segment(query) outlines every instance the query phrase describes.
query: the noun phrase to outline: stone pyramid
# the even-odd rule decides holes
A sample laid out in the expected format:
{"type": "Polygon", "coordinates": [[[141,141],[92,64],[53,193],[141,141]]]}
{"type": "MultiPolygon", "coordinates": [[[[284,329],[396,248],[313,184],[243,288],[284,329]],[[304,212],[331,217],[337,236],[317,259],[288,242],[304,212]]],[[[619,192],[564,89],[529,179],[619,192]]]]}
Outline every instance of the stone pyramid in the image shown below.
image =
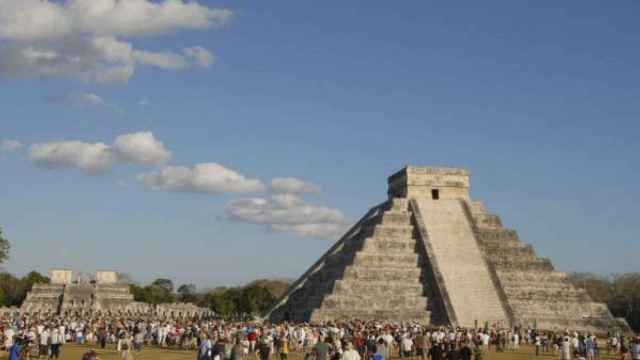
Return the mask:
{"type": "Polygon", "coordinates": [[[472,200],[469,195],[469,174],[465,169],[430,167],[406,167],[389,178],[388,201],[373,207],[335,244],[292,285],[288,291],[266,314],[273,321],[306,321],[315,322],[345,319],[405,321],[417,321],[425,324],[470,327],[489,324],[507,327],[516,326],[530,326],[548,330],[563,330],[568,329],[601,333],[610,330],[628,330],[626,323],[612,316],[605,304],[594,302],[584,290],[573,287],[565,273],[556,272],[548,259],[538,257],[532,247],[521,242],[515,231],[503,227],[498,216],[489,213],[480,202],[472,200]]]}

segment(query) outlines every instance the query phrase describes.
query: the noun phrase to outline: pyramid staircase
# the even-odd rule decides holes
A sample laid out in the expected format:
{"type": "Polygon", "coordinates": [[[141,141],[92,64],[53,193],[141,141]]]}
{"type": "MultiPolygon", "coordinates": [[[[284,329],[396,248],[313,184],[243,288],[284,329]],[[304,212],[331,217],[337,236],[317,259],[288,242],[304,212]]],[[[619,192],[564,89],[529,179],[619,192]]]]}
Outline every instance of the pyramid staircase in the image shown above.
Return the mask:
{"type": "Polygon", "coordinates": [[[620,329],[627,332],[628,326],[625,322],[613,317],[605,304],[594,302],[584,289],[575,287],[569,280],[566,273],[555,271],[549,259],[538,257],[532,246],[521,242],[516,231],[503,227],[500,217],[487,211],[480,201],[467,202],[467,212],[473,223],[476,236],[492,271],[494,271],[505,294],[510,308],[518,325],[553,330],[578,329],[594,333],[602,333],[604,329],[620,329]]]}
{"type": "Polygon", "coordinates": [[[417,321],[426,324],[470,327],[491,324],[501,327],[532,326],[545,330],[571,330],[601,333],[630,330],[626,323],[612,316],[605,304],[594,302],[586,292],[572,285],[565,273],[556,272],[548,259],[538,257],[532,247],[521,242],[515,231],[503,227],[499,217],[488,212],[481,203],[469,198],[469,174],[465,169],[422,167],[406,167],[389,178],[389,200],[373,208],[291,286],[265,315],[273,321],[306,321],[317,322],[343,319],[417,321]]]}
{"type": "Polygon", "coordinates": [[[406,199],[394,199],[373,208],[295,284],[291,288],[268,314],[271,318],[286,319],[294,321],[326,321],[340,319],[384,320],[388,319],[427,322],[431,315],[427,309],[428,291],[423,284],[423,268],[406,199]]]}

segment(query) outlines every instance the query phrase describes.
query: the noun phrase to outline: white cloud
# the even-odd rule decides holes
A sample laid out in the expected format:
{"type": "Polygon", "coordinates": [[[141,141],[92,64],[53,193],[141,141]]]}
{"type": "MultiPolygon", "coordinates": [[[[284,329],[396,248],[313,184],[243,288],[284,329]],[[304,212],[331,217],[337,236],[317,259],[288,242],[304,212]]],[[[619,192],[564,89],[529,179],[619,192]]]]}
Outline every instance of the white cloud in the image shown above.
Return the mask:
{"type": "Polygon", "coordinates": [[[73,92],[61,95],[53,95],[48,97],[48,100],[57,103],[65,104],[78,107],[87,108],[101,108],[111,110],[119,113],[123,113],[123,109],[118,105],[108,102],[100,96],[94,93],[78,92],[73,92]]]}
{"type": "Polygon", "coordinates": [[[145,186],[151,189],[161,191],[178,192],[217,193],[230,192],[237,193],[260,192],[265,190],[265,186],[260,180],[248,178],[241,174],[235,171],[216,163],[201,163],[193,166],[192,168],[180,166],[169,166],[155,172],[141,174],[137,177],[145,186]]]}
{"type": "Polygon", "coordinates": [[[271,189],[276,192],[287,193],[316,193],[320,191],[319,187],[316,185],[302,180],[294,177],[281,177],[275,178],[271,181],[271,189]]]}
{"type": "Polygon", "coordinates": [[[59,141],[32,145],[30,149],[29,158],[37,165],[52,168],[78,168],[91,175],[97,175],[111,170],[114,162],[114,157],[108,146],[103,143],[90,143],[79,141],[59,141]]]}
{"type": "Polygon", "coordinates": [[[301,236],[328,238],[335,238],[343,233],[347,226],[345,216],[340,210],[306,203],[302,198],[292,194],[279,194],[266,198],[259,197],[257,198],[239,199],[231,201],[226,208],[227,217],[232,220],[242,222],[265,225],[271,230],[293,232],[301,236]]]}
{"type": "Polygon", "coordinates": [[[128,36],[159,34],[184,29],[203,29],[228,23],[234,15],[230,10],[205,7],[194,1],[172,0],[157,1],[145,0],[67,0],[60,2],[41,0],[0,0],[0,38],[22,41],[29,41],[49,39],[55,39],[74,34],[82,34],[128,36]]]}
{"type": "Polygon", "coordinates": [[[24,41],[31,40],[63,36],[71,32],[73,28],[72,21],[67,12],[63,7],[56,3],[48,1],[34,0],[0,0],[0,38],[24,41]]]}
{"type": "Polygon", "coordinates": [[[116,107],[110,104],[109,104],[101,97],[93,93],[73,92],[62,95],[54,95],[47,97],[50,101],[58,103],[63,103],[72,105],[76,106],[93,107],[116,107]]]}
{"type": "Polygon", "coordinates": [[[23,144],[20,141],[12,139],[6,139],[1,141],[0,142],[0,152],[14,152],[19,150],[23,148],[23,144]]]}
{"type": "Polygon", "coordinates": [[[195,66],[210,66],[215,60],[208,50],[198,46],[185,48],[180,52],[165,51],[155,52],[135,48],[127,39],[136,36],[165,33],[181,29],[202,29],[225,24],[233,17],[230,10],[205,7],[194,1],[174,0],[155,1],[147,0],[67,0],[60,2],[41,0],[0,0],[0,41],[5,40],[0,47],[0,74],[9,77],[70,77],[87,82],[110,83],[126,83],[133,75],[138,66],[150,66],[170,70],[183,70],[195,66]]]}
{"type": "Polygon", "coordinates": [[[141,64],[150,65],[158,67],[164,69],[174,69],[176,70],[183,69],[189,66],[189,64],[183,55],[167,52],[152,52],[136,50],[132,53],[135,61],[141,64]]]}
{"type": "Polygon", "coordinates": [[[184,70],[194,66],[203,66],[200,59],[174,52],[155,52],[134,49],[131,43],[111,37],[70,37],[53,42],[23,43],[10,43],[0,47],[0,75],[17,78],[54,77],[65,77],[78,79],[85,82],[108,83],[126,83],[134,74],[137,66],[150,66],[166,70],[184,70]]]}
{"type": "Polygon", "coordinates": [[[58,141],[33,144],[29,151],[29,158],[35,165],[50,168],[77,168],[90,175],[98,175],[110,171],[117,164],[131,163],[145,165],[155,165],[165,163],[170,157],[171,153],[155,138],[151,132],[139,132],[118,136],[112,146],[99,142],[94,143],[75,140],[58,141]]]}
{"type": "Polygon", "coordinates": [[[203,67],[208,67],[212,65],[215,61],[215,56],[205,48],[199,46],[195,47],[186,48],[182,51],[186,56],[195,60],[197,64],[203,67]]]}
{"type": "Polygon", "coordinates": [[[163,143],[157,140],[151,132],[147,131],[127,134],[118,136],[115,140],[113,147],[114,152],[118,157],[120,161],[146,165],[157,165],[162,164],[169,160],[171,156],[171,152],[164,147],[163,143]]]}

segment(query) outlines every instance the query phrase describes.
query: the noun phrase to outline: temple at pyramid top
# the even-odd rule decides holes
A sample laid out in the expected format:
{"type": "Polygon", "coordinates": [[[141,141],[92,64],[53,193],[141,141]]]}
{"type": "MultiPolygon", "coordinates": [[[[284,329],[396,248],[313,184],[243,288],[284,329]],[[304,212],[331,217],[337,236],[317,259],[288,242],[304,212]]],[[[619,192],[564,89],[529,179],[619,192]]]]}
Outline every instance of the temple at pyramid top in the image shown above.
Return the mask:
{"type": "Polygon", "coordinates": [[[539,257],[531,246],[522,242],[515,230],[504,227],[498,215],[492,213],[479,201],[472,199],[469,194],[470,172],[460,168],[407,166],[388,178],[388,199],[372,208],[297,280],[265,315],[272,320],[310,321],[315,322],[352,319],[399,321],[416,321],[427,324],[469,327],[489,325],[500,327],[528,326],[546,330],[572,330],[602,333],[620,329],[629,330],[627,323],[613,317],[605,304],[596,302],[583,289],[577,288],[568,280],[567,274],[555,271],[549,259],[539,257]]]}
{"type": "Polygon", "coordinates": [[[411,198],[418,197],[422,198],[443,199],[469,199],[470,172],[465,169],[460,168],[415,166],[406,166],[388,178],[388,193],[390,197],[411,198]]]}

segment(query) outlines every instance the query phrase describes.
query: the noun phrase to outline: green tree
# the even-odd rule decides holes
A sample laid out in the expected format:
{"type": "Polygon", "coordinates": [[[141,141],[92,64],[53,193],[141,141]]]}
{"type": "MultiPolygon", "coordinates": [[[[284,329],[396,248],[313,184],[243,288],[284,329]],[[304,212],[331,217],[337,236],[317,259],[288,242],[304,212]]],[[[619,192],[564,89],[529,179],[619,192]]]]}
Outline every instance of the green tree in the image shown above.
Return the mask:
{"type": "Polygon", "coordinates": [[[264,312],[276,299],[272,293],[266,288],[259,285],[255,284],[242,289],[240,301],[240,310],[243,315],[250,316],[264,312]]]}
{"type": "Polygon", "coordinates": [[[34,284],[48,284],[50,281],[50,279],[36,271],[31,271],[25,276],[24,276],[22,280],[25,285],[27,291],[30,291],[34,284]]]}
{"type": "Polygon", "coordinates": [[[3,305],[8,306],[20,306],[26,296],[27,291],[26,290],[25,284],[22,280],[17,278],[11,274],[6,272],[2,272],[4,273],[0,273],[0,290],[4,295],[4,301],[3,305]]]}
{"type": "Polygon", "coordinates": [[[146,302],[145,292],[144,288],[136,284],[132,283],[130,284],[129,285],[130,291],[134,298],[134,301],[145,302],[146,302]]]}
{"type": "Polygon", "coordinates": [[[234,288],[218,288],[206,293],[203,297],[203,299],[200,305],[210,308],[218,314],[222,318],[226,320],[232,320],[238,317],[239,291],[234,288]]]}
{"type": "Polygon", "coordinates": [[[168,293],[173,293],[174,287],[172,280],[168,279],[160,278],[161,279],[157,279],[150,285],[155,286],[162,288],[168,293]]]}
{"type": "Polygon", "coordinates": [[[166,288],[156,285],[152,284],[144,287],[144,294],[145,302],[149,303],[154,304],[166,303],[173,302],[173,296],[171,292],[168,292],[166,288]]]}
{"type": "Polygon", "coordinates": [[[193,284],[183,284],[177,290],[179,301],[184,302],[196,303],[198,297],[197,290],[196,286],[193,284]]]}
{"type": "Polygon", "coordinates": [[[612,282],[612,296],[607,303],[614,316],[624,317],[632,328],[637,331],[640,331],[640,273],[624,273],[626,274],[614,275],[612,282]]]}
{"type": "Polygon", "coordinates": [[[0,264],[3,264],[9,258],[10,244],[8,240],[4,237],[2,232],[2,228],[0,226],[0,264]]]}
{"type": "Polygon", "coordinates": [[[628,273],[616,275],[609,277],[604,277],[588,273],[573,273],[569,278],[573,284],[586,290],[593,300],[606,303],[613,316],[625,318],[633,330],[640,331],[640,273],[628,273]]]}
{"type": "Polygon", "coordinates": [[[579,287],[584,288],[594,301],[607,303],[613,294],[613,288],[610,279],[593,273],[573,273],[569,275],[570,281],[579,287]]]}

